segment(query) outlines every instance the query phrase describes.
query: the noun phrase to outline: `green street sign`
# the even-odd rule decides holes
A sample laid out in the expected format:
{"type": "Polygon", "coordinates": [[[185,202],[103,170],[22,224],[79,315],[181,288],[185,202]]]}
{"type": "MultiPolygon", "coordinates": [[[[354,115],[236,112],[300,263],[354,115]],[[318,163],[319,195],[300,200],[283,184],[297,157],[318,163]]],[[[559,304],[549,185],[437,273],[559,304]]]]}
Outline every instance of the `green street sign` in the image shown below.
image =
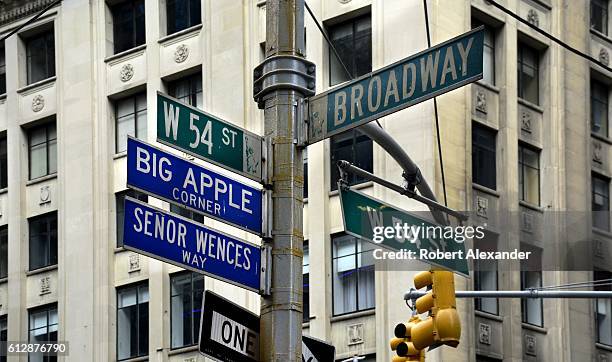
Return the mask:
{"type": "Polygon", "coordinates": [[[256,181],[262,181],[262,149],[263,141],[262,137],[232,125],[228,122],[202,111],[195,107],[188,105],[168,96],[158,92],[157,97],[157,141],[240,174],[256,181]]]}
{"type": "Polygon", "coordinates": [[[346,84],[341,85],[309,99],[308,111],[309,117],[308,144],[311,144],[437,96],[482,78],[483,62],[484,27],[478,28],[363,76],[346,84]]]}
{"type": "Polygon", "coordinates": [[[339,186],[344,228],[346,233],[392,250],[400,251],[404,250],[413,254],[416,259],[434,265],[468,276],[469,272],[466,256],[464,243],[458,241],[451,237],[446,237],[442,230],[451,230],[446,227],[438,225],[408,212],[394,207],[389,204],[357,191],[339,186]],[[381,227],[394,227],[398,225],[411,227],[409,235],[402,237],[385,237],[380,234],[381,227]],[[433,257],[438,251],[453,257],[433,257]],[[427,254],[428,258],[419,258],[422,252],[427,254]],[[379,229],[378,238],[375,233],[377,227],[379,229]]]}

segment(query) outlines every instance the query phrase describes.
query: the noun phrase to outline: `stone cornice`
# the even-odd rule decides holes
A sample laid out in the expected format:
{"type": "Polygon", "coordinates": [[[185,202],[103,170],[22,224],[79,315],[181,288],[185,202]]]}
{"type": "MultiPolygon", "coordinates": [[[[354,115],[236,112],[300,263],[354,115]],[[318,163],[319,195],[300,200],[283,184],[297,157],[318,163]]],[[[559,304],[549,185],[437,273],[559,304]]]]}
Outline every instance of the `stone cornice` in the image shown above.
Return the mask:
{"type": "Polygon", "coordinates": [[[36,13],[54,1],[55,0],[31,0],[26,2],[17,0],[0,0],[0,26],[2,26],[36,13]]]}

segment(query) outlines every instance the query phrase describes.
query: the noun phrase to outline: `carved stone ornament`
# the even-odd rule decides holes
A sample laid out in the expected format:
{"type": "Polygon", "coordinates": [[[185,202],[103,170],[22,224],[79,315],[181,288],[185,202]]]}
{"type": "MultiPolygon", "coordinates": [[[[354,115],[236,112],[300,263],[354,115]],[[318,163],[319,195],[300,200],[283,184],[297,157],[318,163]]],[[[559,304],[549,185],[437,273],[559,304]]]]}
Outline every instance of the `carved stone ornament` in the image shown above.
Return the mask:
{"type": "Polygon", "coordinates": [[[606,354],[602,353],[601,352],[598,356],[598,361],[601,362],[608,362],[608,358],[606,354]]]}
{"type": "Polygon", "coordinates": [[[532,131],[532,114],[530,111],[524,110],[521,113],[521,130],[526,131],[524,132],[531,133],[532,131]]]}
{"type": "Polygon", "coordinates": [[[479,342],[482,344],[490,345],[491,343],[491,324],[479,323],[479,342]]]}
{"type": "Polygon", "coordinates": [[[476,111],[478,111],[482,113],[487,113],[487,106],[486,93],[480,90],[479,89],[476,93],[476,103],[475,107],[476,111]]]}
{"type": "Polygon", "coordinates": [[[45,106],[45,102],[44,97],[40,94],[36,94],[32,99],[31,108],[33,112],[37,112],[41,111],[44,107],[45,106]]]}
{"type": "Polygon", "coordinates": [[[604,255],[604,244],[602,240],[600,240],[596,239],[595,241],[594,239],[594,256],[600,258],[602,258],[604,255]]]}
{"type": "Polygon", "coordinates": [[[128,271],[129,273],[133,272],[141,270],[140,269],[140,256],[137,254],[130,254],[128,258],[128,271]]]}
{"type": "Polygon", "coordinates": [[[529,212],[522,212],[521,215],[522,222],[521,225],[521,230],[530,233],[533,231],[533,215],[529,212]]]}
{"type": "Polygon", "coordinates": [[[527,17],[527,21],[531,24],[537,27],[539,27],[539,16],[537,12],[533,9],[530,9],[528,12],[527,17]]]}
{"type": "Polygon", "coordinates": [[[120,79],[122,82],[126,82],[130,80],[133,77],[134,73],[134,68],[132,64],[128,63],[127,63],[122,66],[120,73],[120,79]]]}
{"type": "Polygon", "coordinates": [[[40,199],[39,203],[40,205],[51,202],[50,191],[50,186],[46,185],[47,186],[42,186],[40,189],[40,199]]]}
{"type": "Polygon", "coordinates": [[[342,4],[346,4],[352,1],[350,0],[338,0],[338,2],[342,4]]]}
{"type": "Polygon", "coordinates": [[[188,58],[189,54],[189,49],[187,45],[183,44],[182,44],[178,46],[177,47],[174,54],[174,59],[176,63],[181,63],[185,61],[188,58]]]}
{"type": "Polygon", "coordinates": [[[358,323],[360,324],[355,324],[347,326],[348,344],[349,346],[364,343],[364,338],[363,340],[364,332],[364,324],[362,323],[358,323]]]}
{"type": "Polygon", "coordinates": [[[196,362],[196,358],[194,357],[189,357],[187,358],[186,358],[182,361],[187,362],[196,362]]]}
{"type": "Polygon", "coordinates": [[[593,142],[593,153],[592,157],[594,162],[602,164],[603,160],[603,148],[601,143],[599,142],[593,142]]]}
{"type": "Polygon", "coordinates": [[[40,288],[39,295],[51,294],[50,281],[50,277],[47,276],[40,279],[40,288]]]}
{"type": "Polygon", "coordinates": [[[477,215],[481,217],[486,218],[488,217],[488,201],[489,201],[486,197],[476,196],[477,215]]]}
{"type": "Polygon", "coordinates": [[[537,355],[536,350],[536,340],[535,336],[531,335],[525,335],[525,353],[528,355],[536,356],[537,355]]]}
{"type": "Polygon", "coordinates": [[[607,66],[609,65],[610,61],[610,57],[609,53],[606,48],[601,47],[599,54],[599,60],[604,64],[607,66]]]}

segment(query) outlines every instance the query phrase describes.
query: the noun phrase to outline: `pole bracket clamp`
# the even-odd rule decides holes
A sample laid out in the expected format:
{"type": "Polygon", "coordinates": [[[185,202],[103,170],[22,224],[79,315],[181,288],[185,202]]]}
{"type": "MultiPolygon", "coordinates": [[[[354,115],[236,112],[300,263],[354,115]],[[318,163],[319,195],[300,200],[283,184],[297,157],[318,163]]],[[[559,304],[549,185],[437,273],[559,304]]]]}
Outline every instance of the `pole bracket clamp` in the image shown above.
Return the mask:
{"type": "Polygon", "coordinates": [[[254,83],[253,88],[253,95],[254,99],[258,104],[259,109],[264,109],[264,97],[270,92],[281,89],[286,90],[293,90],[300,93],[305,97],[314,96],[316,84],[315,79],[316,68],[315,64],[301,57],[290,55],[276,55],[266,59],[254,69],[253,74],[254,83]]]}

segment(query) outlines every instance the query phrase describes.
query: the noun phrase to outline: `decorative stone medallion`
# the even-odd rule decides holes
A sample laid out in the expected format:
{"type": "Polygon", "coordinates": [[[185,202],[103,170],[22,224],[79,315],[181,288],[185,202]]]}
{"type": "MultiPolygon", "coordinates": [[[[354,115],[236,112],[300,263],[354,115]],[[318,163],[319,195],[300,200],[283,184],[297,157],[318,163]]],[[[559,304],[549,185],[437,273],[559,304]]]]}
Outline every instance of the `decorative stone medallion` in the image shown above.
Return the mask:
{"type": "Polygon", "coordinates": [[[51,294],[50,281],[50,277],[47,276],[40,279],[40,285],[39,283],[40,288],[39,295],[51,294]]]}
{"type": "Polygon", "coordinates": [[[607,66],[609,65],[610,61],[610,57],[609,53],[606,49],[602,47],[600,50],[599,55],[599,60],[604,64],[607,66]]]}
{"type": "Polygon", "coordinates": [[[364,343],[363,335],[364,329],[364,324],[362,323],[358,323],[360,324],[355,324],[347,326],[348,344],[349,346],[364,343]]]}
{"type": "Polygon", "coordinates": [[[128,271],[129,273],[133,272],[141,270],[140,269],[140,256],[137,254],[130,254],[128,258],[128,271]]]}
{"type": "Polygon", "coordinates": [[[480,112],[486,114],[487,112],[487,106],[486,93],[480,90],[479,89],[476,93],[476,102],[475,109],[480,112]]]}
{"type": "Polygon", "coordinates": [[[127,63],[122,66],[120,73],[120,79],[122,82],[126,82],[130,80],[133,77],[134,73],[134,68],[132,64],[128,63],[127,63]]]}
{"type": "Polygon", "coordinates": [[[40,199],[39,203],[40,205],[51,202],[50,193],[50,186],[48,185],[44,186],[43,185],[40,189],[40,199]]]}
{"type": "Polygon", "coordinates": [[[533,9],[530,9],[528,12],[527,17],[527,21],[531,24],[537,27],[539,27],[539,16],[537,12],[533,9]]]}
{"type": "Polygon", "coordinates": [[[488,199],[484,197],[478,196],[476,196],[477,215],[484,218],[487,218],[488,214],[488,199]]]}
{"type": "Polygon", "coordinates": [[[187,45],[183,44],[182,44],[178,46],[177,47],[174,54],[174,59],[176,63],[181,63],[185,61],[188,58],[189,54],[189,49],[187,45]]]}
{"type": "Polygon", "coordinates": [[[521,230],[525,232],[529,233],[533,232],[533,215],[529,212],[522,212],[521,215],[522,222],[521,225],[521,230]]]}
{"type": "Polygon", "coordinates": [[[479,342],[482,344],[490,345],[491,343],[491,324],[479,323],[479,342]]]}
{"type": "Polygon", "coordinates": [[[40,94],[36,94],[32,99],[31,108],[33,112],[37,112],[41,111],[44,107],[45,106],[45,102],[44,97],[40,94]]]}
{"type": "Polygon", "coordinates": [[[601,164],[603,160],[603,152],[602,148],[603,148],[601,143],[596,141],[594,142],[593,143],[593,153],[592,157],[594,162],[601,164]]]}
{"type": "Polygon", "coordinates": [[[525,335],[525,353],[528,355],[536,356],[536,340],[535,336],[531,335],[525,335]]]}
{"type": "Polygon", "coordinates": [[[531,112],[524,110],[521,113],[521,130],[526,131],[524,132],[531,133],[532,131],[532,116],[531,112]]]}
{"type": "Polygon", "coordinates": [[[352,1],[350,0],[338,0],[338,2],[342,4],[346,4],[352,1]]]}

